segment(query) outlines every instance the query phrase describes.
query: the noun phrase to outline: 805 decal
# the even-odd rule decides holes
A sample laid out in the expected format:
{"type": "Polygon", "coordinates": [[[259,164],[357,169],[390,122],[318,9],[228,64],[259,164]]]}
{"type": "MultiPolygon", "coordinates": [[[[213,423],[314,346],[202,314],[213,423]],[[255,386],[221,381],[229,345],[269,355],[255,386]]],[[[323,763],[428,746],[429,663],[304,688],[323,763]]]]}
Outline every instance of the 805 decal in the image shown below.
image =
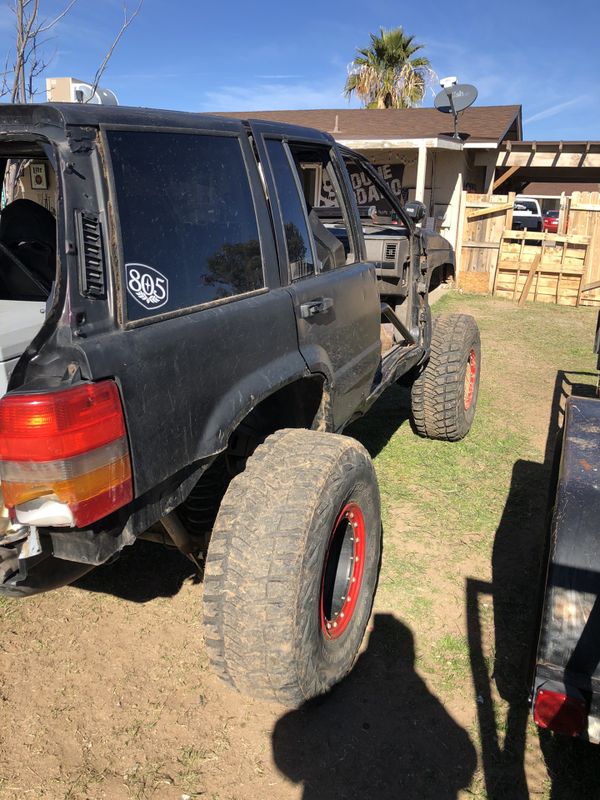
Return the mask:
{"type": "Polygon", "coordinates": [[[148,310],[155,310],[165,305],[168,301],[168,279],[153,267],[138,263],[128,263],[125,265],[126,273],[127,291],[141,306],[148,310]]]}

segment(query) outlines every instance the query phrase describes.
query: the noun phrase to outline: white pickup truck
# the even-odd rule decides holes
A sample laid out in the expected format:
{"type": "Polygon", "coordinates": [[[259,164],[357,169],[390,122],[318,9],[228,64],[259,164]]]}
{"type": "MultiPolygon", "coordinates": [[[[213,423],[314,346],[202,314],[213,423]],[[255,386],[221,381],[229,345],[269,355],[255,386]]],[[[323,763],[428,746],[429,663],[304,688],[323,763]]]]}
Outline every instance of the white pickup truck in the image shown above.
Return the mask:
{"type": "Polygon", "coordinates": [[[519,195],[515,198],[513,206],[513,215],[512,230],[527,230],[537,232],[543,230],[543,219],[541,209],[539,202],[536,198],[519,195]]]}

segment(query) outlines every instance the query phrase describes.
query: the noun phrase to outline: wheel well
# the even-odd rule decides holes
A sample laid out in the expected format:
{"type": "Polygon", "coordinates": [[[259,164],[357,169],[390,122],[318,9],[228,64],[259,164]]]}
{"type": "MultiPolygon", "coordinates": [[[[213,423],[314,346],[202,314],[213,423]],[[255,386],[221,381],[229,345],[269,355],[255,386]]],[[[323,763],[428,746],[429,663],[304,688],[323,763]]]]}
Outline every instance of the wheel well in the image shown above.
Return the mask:
{"type": "Polygon", "coordinates": [[[332,430],[329,409],[329,394],[324,376],[314,376],[301,379],[283,387],[257,404],[231,434],[227,449],[216,457],[194,486],[185,500],[179,507],[179,514],[187,530],[199,543],[199,549],[206,551],[210,534],[222,500],[232,478],[245,470],[247,460],[258,446],[271,434],[284,428],[312,428],[324,431],[332,430]]]}
{"type": "Polygon", "coordinates": [[[272,433],[283,428],[312,428],[320,430],[327,430],[331,427],[328,420],[329,403],[325,382],[323,376],[312,376],[298,380],[281,388],[258,403],[242,421],[231,435],[227,452],[235,457],[247,458],[259,443],[272,433]]]}
{"type": "Polygon", "coordinates": [[[455,268],[454,264],[446,263],[433,268],[429,281],[429,291],[431,291],[443,283],[451,279],[454,280],[455,276],[455,268]]]}

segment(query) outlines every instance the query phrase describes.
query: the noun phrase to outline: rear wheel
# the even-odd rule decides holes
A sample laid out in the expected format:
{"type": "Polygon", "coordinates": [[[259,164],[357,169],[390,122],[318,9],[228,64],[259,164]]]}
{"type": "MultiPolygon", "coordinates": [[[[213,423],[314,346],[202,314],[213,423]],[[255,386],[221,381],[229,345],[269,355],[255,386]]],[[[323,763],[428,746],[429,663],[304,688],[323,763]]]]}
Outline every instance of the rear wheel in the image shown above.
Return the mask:
{"type": "Polygon", "coordinates": [[[213,668],[225,681],[246,694],[295,706],[328,690],[350,670],[362,640],[371,611],[379,568],[381,537],[379,493],[371,460],[365,449],[352,438],[304,430],[283,430],[267,438],[248,461],[245,471],[231,481],[215,524],[206,561],[204,605],[206,642],[213,668]]]}
{"type": "Polygon", "coordinates": [[[413,384],[411,401],[415,427],[420,434],[429,438],[455,441],[464,438],[470,430],[474,418],[478,393],[481,357],[480,334],[473,316],[460,314],[441,315],[435,320],[432,337],[430,358],[425,368],[413,384]]]}

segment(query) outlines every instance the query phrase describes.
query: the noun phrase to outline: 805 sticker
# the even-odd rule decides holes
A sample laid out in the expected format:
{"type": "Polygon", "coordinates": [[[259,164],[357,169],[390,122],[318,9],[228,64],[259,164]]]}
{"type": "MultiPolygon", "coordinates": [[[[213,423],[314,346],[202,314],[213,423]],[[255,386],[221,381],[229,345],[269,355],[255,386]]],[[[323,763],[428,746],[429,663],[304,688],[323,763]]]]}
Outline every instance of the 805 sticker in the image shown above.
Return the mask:
{"type": "Polygon", "coordinates": [[[127,291],[144,309],[154,310],[164,306],[168,301],[168,279],[157,270],[150,266],[138,263],[128,263],[125,265],[126,273],[127,291]]]}

